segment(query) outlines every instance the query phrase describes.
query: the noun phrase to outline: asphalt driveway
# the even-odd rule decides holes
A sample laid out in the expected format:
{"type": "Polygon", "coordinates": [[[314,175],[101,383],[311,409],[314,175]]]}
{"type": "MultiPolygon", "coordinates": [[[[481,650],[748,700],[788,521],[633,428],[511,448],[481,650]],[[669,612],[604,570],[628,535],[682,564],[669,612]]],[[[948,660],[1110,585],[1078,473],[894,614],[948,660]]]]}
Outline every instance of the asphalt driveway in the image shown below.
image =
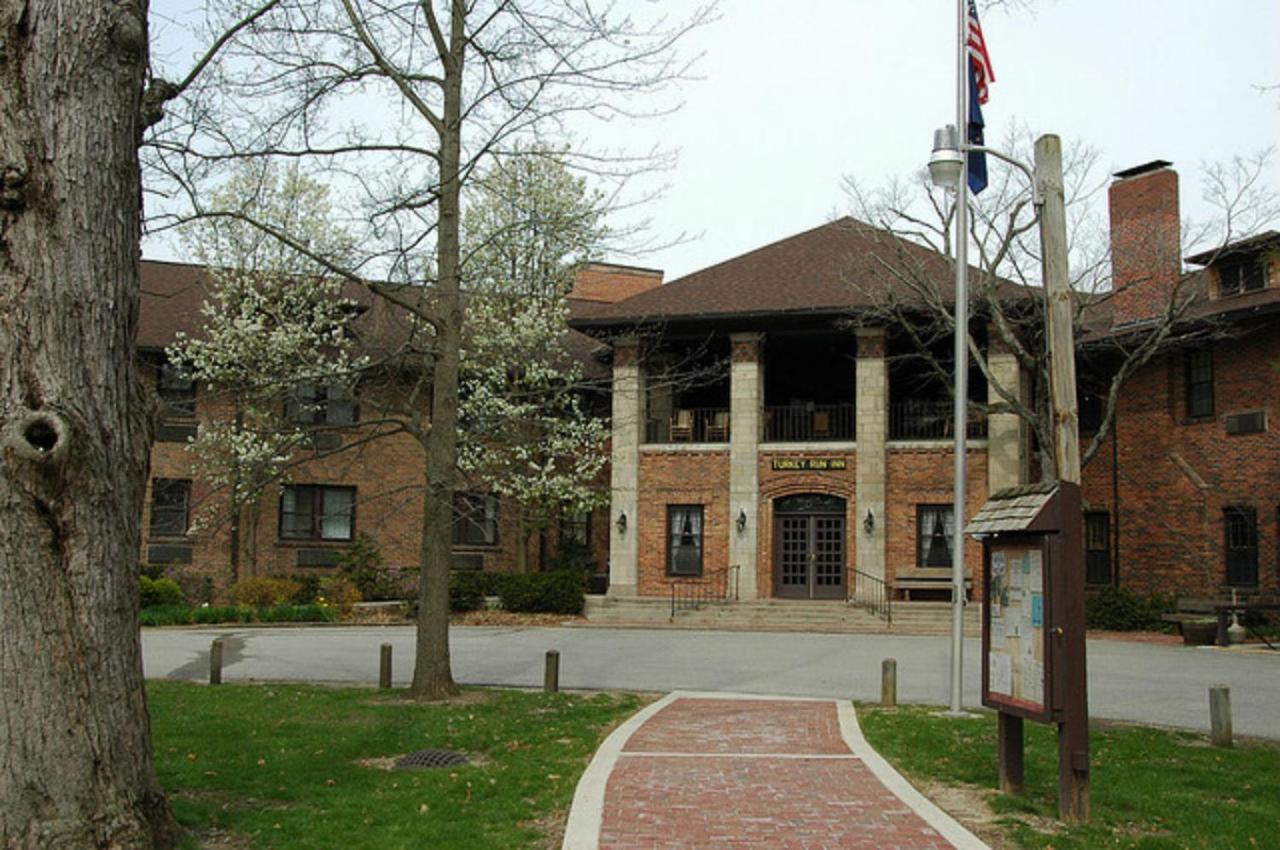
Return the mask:
{"type": "MultiPolygon", "coordinates": [[[[464,684],[540,687],[544,653],[553,648],[561,653],[561,686],[572,689],[688,690],[878,700],[882,659],[897,658],[899,698],[902,702],[946,704],[949,653],[947,637],[587,628],[511,628],[457,627],[451,631],[451,650],[455,679],[464,684]]],[[[1221,683],[1230,686],[1236,734],[1280,738],[1280,652],[1154,645],[1102,640],[1088,642],[1089,701],[1091,716],[1202,730],[1208,729],[1208,687],[1221,683]]],[[[379,644],[393,644],[396,684],[408,684],[415,634],[411,627],[236,628],[150,629],[143,631],[144,664],[147,676],[206,680],[210,639],[224,637],[224,681],[263,680],[362,683],[377,682],[379,644]]],[[[979,641],[968,640],[964,658],[965,705],[979,706],[979,641]]]]}

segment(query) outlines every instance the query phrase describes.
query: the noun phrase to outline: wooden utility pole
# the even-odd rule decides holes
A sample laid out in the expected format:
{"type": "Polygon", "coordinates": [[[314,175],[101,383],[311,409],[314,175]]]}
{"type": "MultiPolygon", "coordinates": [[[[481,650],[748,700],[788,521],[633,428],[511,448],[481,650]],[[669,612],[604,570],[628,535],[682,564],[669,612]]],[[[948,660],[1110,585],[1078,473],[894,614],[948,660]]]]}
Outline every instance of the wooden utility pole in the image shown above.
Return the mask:
{"type": "Polygon", "coordinates": [[[1061,505],[1063,562],[1057,570],[1056,594],[1063,618],[1053,639],[1060,642],[1055,676],[1063,706],[1058,726],[1059,760],[1059,815],[1066,822],[1083,823],[1089,820],[1089,754],[1086,668],[1085,661],[1084,572],[1079,486],[1081,481],[1072,317],[1073,306],[1068,274],[1068,256],[1060,138],[1050,133],[1035,140],[1035,177],[1041,201],[1040,222],[1053,411],[1054,455],[1058,481],[1062,482],[1061,493],[1070,503],[1061,505]]]}

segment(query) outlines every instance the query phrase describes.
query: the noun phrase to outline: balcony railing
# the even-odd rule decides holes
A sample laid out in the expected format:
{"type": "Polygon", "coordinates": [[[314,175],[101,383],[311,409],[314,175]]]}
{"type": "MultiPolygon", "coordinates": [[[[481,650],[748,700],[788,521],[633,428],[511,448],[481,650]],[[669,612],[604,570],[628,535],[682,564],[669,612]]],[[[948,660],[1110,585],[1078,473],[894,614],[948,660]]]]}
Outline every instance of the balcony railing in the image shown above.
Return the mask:
{"type": "MultiPolygon", "coordinates": [[[[950,400],[934,401],[910,401],[891,403],[889,410],[889,440],[932,440],[951,439],[954,433],[953,405],[950,400]]],[[[970,413],[966,433],[969,438],[979,439],[987,437],[987,424],[985,415],[970,413]]]]}
{"type": "Polygon", "coordinates": [[[713,443],[728,442],[730,434],[730,414],[728,409],[718,408],[684,408],[675,410],[670,418],[650,418],[646,420],[645,443],[713,443]]]}
{"type": "Polygon", "coordinates": [[[823,405],[798,404],[782,406],[766,406],[763,411],[763,440],[769,442],[848,441],[854,440],[856,435],[854,404],[823,405]]]}

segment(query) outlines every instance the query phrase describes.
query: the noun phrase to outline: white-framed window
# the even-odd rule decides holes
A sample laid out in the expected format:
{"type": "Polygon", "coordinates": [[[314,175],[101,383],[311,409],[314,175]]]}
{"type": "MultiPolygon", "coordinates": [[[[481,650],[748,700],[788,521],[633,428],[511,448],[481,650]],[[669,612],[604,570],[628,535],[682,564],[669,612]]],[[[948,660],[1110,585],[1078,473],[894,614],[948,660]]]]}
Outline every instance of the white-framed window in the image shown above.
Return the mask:
{"type": "Polygon", "coordinates": [[[919,567],[950,567],[952,563],[952,555],[954,536],[954,518],[952,505],[933,505],[923,504],[917,506],[917,547],[919,567]]]}
{"type": "Polygon", "coordinates": [[[667,568],[668,574],[675,576],[701,576],[703,569],[703,505],[669,505],[667,509],[667,533],[668,547],[667,568]]]}

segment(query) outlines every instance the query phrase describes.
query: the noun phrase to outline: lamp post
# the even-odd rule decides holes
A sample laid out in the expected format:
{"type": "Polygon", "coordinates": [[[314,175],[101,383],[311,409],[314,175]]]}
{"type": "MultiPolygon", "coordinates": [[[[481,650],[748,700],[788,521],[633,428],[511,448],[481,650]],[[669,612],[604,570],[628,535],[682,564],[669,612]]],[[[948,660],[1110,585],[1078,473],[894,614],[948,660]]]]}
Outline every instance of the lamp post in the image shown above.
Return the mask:
{"type": "MultiPolygon", "coordinates": [[[[1049,134],[1036,139],[1034,170],[994,149],[961,143],[953,125],[935,131],[934,149],[928,166],[935,185],[955,188],[957,197],[956,339],[957,397],[956,444],[957,458],[963,450],[961,371],[968,358],[961,355],[961,341],[967,342],[967,324],[961,324],[967,293],[967,225],[958,224],[966,221],[965,153],[978,150],[1017,167],[1031,182],[1041,241],[1053,422],[1053,447],[1057,477],[1074,501],[1063,511],[1067,522],[1080,521],[1079,486],[1081,481],[1071,296],[1069,281],[1060,138],[1049,134]]],[[[1089,773],[1087,727],[1087,687],[1084,634],[1084,555],[1070,550],[1057,568],[1063,575],[1062,626],[1056,638],[1061,642],[1061,670],[1055,672],[1063,697],[1059,718],[1059,810],[1064,819],[1082,824],[1089,818],[1089,773]]],[[[959,712],[960,664],[963,587],[962,463],[957,459],[955,550],[958,556],[953,558],[954,599],[953,616],[952,712],[959,712]]]]}

